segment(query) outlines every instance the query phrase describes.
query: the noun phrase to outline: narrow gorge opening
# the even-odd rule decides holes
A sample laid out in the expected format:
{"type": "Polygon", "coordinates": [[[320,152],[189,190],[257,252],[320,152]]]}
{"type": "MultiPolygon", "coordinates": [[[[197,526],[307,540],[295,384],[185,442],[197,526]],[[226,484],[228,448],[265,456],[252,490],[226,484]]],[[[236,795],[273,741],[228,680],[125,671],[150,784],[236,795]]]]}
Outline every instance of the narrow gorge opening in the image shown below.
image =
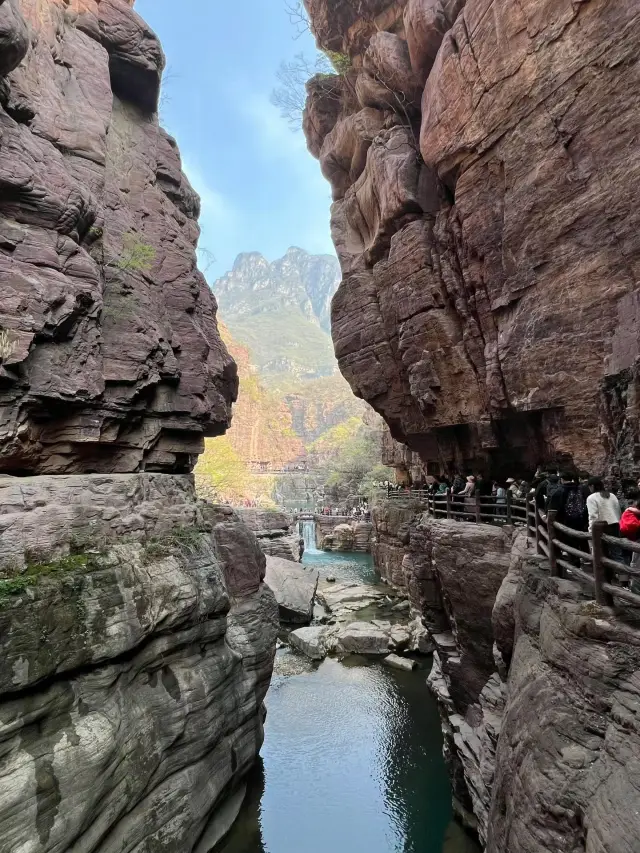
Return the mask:
{"type": "Polygon", "coordinates": [[[0,0],[0,853],[543,853],[636,851],[640,834],[640,474],[636,382],[640,353],[638,190],[640,186],[640,9],[636,0],[537,0],[296,0],[177,4],[172,0],[0,0]]]}

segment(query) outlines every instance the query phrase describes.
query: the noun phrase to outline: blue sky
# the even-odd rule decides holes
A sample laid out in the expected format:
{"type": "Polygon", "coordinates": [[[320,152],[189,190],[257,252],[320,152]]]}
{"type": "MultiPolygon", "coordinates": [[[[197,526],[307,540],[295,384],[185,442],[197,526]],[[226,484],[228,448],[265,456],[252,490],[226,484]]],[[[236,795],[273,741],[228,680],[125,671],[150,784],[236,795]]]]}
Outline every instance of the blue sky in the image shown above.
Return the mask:
{"type": "Polygon", "coordinates": [[[137,0],[135,9],[159,35],[166,53],[169,76],[162,111],[163,124],[177,139],[187,174],[202,198],[201,235],[200,245],[217,258],[205,273],[210,281],[223,274],[241,251],[261,251],[270,261],[282,255],[291,244],[313,252],[333,252],[329,231],[330,192],[317,163],[307,152],[302,132],[293,133],[270,100],[279,64],[304,51],[311,59],[315,54],[312,36],[307,33],[298,38],[286,12],[284,0],[180,0],[179,7],[174,0],[137,0]]]}

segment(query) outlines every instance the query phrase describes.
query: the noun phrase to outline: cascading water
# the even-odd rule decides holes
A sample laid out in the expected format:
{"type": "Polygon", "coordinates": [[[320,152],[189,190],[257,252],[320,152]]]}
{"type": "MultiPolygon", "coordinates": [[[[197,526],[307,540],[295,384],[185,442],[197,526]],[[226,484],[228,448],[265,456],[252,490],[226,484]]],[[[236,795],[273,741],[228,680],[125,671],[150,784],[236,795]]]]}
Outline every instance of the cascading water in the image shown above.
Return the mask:
{"type": "Polygon", "coordinates": [[[315,520],[303,520],[301,523],[301,532],[304,544],[305,553],[318,553],[316,546],[316,535],[315,520]]]}

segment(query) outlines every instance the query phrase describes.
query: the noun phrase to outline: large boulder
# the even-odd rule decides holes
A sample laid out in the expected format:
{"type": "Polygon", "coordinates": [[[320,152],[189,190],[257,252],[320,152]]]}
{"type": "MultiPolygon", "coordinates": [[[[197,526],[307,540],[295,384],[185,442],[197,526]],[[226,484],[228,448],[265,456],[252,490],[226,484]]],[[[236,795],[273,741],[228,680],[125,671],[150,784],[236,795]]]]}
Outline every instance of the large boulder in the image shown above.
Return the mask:
{"type": "Polygon", "coordinates": [[[290,624],[302,624],[310,622],[313,616],[313,607],[318,581],[318,571],[304,568],[295,562],[268,555],[266,559],[266,571],[265,580],[268,586],[273,590],[278,604],[281,621],[290,624]]]}
{"type": "Polygon", "coordinates": [[[290,645],[297,650],[301,652],[312,660],[322,660],[326,657],[331,645],[330,641],[331,633],[329,629],[325,626],[310,626],[297,629],[290,633],[289,638],[290,645]]]}
{"type": "Polygon", "coordinates": [[[304,548],[304,544],[299,534],[297,524],[289,514],[280,511],[250,508],[236,508],[236,512],[246,525],[252,530],[265,554],[287,560],[300,562],[304,548]]]}

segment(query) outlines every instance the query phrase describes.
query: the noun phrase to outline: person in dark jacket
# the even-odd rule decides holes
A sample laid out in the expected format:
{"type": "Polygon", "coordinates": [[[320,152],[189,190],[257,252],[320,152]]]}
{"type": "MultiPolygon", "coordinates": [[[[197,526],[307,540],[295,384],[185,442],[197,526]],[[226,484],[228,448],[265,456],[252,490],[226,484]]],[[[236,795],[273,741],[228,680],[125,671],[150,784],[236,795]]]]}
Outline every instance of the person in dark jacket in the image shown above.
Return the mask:
{"type": "MultiPolygon", "coordinates": [[[[549,499],[547,507],[549,512],[555,510],[557,514],[555,520],[566,527],[582,532],[586,532],[588,525],[588,518],[586,500],[582,489],[576,477],[571,472],[563,472],[560,476],[560,488],[554,491],[549,499]]],[[[578,550],[589,554],[588,540],[577,538],[558,530],[555,538],[578,550]]],[[[575,566],[580,567],[580,559],[576,556],[566,552],[566,559],[575,566]]]]}

